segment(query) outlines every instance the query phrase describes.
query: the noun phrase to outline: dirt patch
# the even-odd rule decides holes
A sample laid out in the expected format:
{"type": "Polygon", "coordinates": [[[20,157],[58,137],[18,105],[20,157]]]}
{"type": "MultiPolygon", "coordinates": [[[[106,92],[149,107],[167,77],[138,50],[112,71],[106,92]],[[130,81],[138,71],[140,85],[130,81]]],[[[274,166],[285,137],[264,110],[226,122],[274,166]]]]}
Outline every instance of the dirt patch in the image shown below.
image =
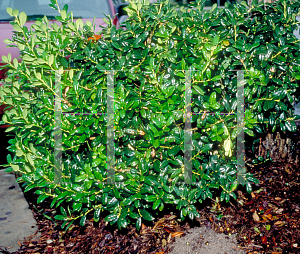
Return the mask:
{"type": "Polygon", "coordinates": [[[234,234],[230,236],[223,234],[219,234],[209,227],[198,227],[190,229],[187,233],[186,236],[176,239],[175,243],[170,244],[170,248],[173,250],[168,253],[173,254],[180,254],[184,253],[189,254],[225,254],[223,253],[232,254],[243,254],[247,252],[242,250],[238,246],[237,241],[234,234]]]}

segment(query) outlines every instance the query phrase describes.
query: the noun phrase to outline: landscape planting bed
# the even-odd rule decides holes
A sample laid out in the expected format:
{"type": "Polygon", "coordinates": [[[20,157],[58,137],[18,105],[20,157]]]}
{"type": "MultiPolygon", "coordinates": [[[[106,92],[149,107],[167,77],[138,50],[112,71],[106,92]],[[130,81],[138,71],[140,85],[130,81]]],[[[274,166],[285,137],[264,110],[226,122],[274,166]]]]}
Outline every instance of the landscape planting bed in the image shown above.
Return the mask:
{"type": "MultiPolygon", "coordinates": [[[[223,203],[217,204],[213,201],[207,201],[197,206],[198,211],[202,216],[194,221],[187,220],[183,222],[178,222],[179,215],[168,210],[164,213],[160,213],[154,222],[148,222],[147,226],[143,224],[139,232],[132,226],[120,231],[111,227],[102,219],[97,223],[93,222],[92,216],[87,220],[87,224],[83,229],[76,225],[66,234],[60,229],[61,221],[56,225],[44,217],[43,213],[53,218],[55,213],[55,209],[50,209],[51,200],[46,200],[42,203],[37,205],[37,196],[32,189],[24,194],[37,221],[41,237],[38,242],[29,239],[20,243],[21,250],[15,254],[34,253],[161,253],[168,253],[174,248],[178,249],[177,245],[183,243],[176,240],[175,247],[172,243],[178,237],[185,237],[189,229],[202,232],[211,233],[209,229],[227,235],[226,241],[234,236],[244,253],[299,253],[300,231],[300,211],[299,202],[300,198],[299,187],[299,169],[293,162],[288,163],[283,162],[270,163],[252,168],[247,168],[260,180],[260,185],[254,186],[251,195],[246,193],[245,190],[238,191],[238,199],[227,204],[223,203]],[[223,217],[218,221],[217,216],[222,213],[223,217]]],[[[199,253],[201,249],[209,245],[214,246],[212,242],[204,242],[205,235],[199,239],[190,241],[188,246],[193,247],[194,253],[199,253]]],[[[213,253],[225,253],[215,248],[213,253]]],[[[215,241],[219,243],[220,239],[216,236],[215,241]]],[[[238,248],[230,252],[238,251],[238,248]]]]}

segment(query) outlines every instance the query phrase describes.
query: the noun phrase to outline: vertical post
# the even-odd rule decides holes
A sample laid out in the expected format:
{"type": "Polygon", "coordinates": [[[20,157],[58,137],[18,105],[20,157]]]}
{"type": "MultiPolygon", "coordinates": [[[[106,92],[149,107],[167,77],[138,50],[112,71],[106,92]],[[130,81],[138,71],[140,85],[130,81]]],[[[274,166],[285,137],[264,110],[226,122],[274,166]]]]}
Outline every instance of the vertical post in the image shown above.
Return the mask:
{"type": "Polygon", "coordinates": [[[54,138],[54,180],[55,184],[61,184],[62,176],[62,142],[61,113],[62,115],[61,106],[61,94],[62,96],[61,87],[61,77],[62,71],[61,69],[55,72],[55,92],[56,96],[54,96],[55,114],[54,138]]]}
{"type": "Polygon", "coordinates": [[[108,116],[107,123],[107,175],[107,184],[114,184],[115,182],[115,161],[114,140],[114,70],[109,70],[107,73],[107,118],[108,116]]]}
{"type": "Polygon", "coordinates": [[[192,164],[191,160],[192,156],[192,143],[191,112],[191,70],[186,70],[185,73],[185,120],[184,141],[184,175],[185,183],[187,184],[191,184],[192,182],[192,164]]]}
{"type": "Polygon", "coordinates": [[[238,70],[237,73],[237,148],[236,152],[237,160],[237,183],[242,185],[245,184],[245,179],[244,177],[246,172],[245,165],[245,149],[244,145],[245,140],[244,129],[244,103],[245,105],[244,96],[244,71],[238,70]]]}

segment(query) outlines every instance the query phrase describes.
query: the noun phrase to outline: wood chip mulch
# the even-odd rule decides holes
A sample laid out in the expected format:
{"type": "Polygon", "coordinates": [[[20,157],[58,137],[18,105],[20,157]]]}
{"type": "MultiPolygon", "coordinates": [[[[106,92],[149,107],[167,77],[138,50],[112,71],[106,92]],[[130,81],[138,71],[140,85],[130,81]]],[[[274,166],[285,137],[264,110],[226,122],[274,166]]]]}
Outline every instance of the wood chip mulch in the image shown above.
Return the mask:
{"type": "MultiPolygon", "coordinates": [[[[198,205],[198,211],[202,216],[194,221],[188,220],[182,222],[178,221],[179,216],[173,207],[168,207],[158,215],[156,221],[143,224],[141,230],[137,231],[132,225],[125,229],[119,230],[107,224],[103,219],[96,224],[93,220],[92,215],[88,218],[84,229],[76,225],[72,226],[71,230],[64,234],[60,227],[63,222],[59,221],[56,224],[44,217],[43,213],[54,219],[55,209],[50,209],[51,200],[46,200],[42,203],[37,205],[37,196],[34,189],[24,194],[37,222],[41,236],[38,241],[29,238],[20,243],[20,250],[14,254],[36,253],[45,253],[49,254],[56,253],[62,254],[67,253],[119,253],[138,253],[161,254],[170,252],[169,243],[173,242],[176,237],[184,236],[187,229],[205,225],[213,228],[216,232],[235,235],[240,246],[248,253],[270,253],[274,254],[285,253],[300,253],[300,191],[299,168],[293,163],[278,162],[274,163],[269,163],[246,171],[253,171],[255,177],[259,179],[260,185],[253,185],[253,192],[249,195],[241,185],[237,192],[239,197],[236,201],[232,199],[229,203],[216,203],[212,200],[204,202],[198,205]],[[216,218],[220,214],[224,214],[221,219],[216,218]]],[[[0,253],[10,253],[0,248],[0,253]]]]}

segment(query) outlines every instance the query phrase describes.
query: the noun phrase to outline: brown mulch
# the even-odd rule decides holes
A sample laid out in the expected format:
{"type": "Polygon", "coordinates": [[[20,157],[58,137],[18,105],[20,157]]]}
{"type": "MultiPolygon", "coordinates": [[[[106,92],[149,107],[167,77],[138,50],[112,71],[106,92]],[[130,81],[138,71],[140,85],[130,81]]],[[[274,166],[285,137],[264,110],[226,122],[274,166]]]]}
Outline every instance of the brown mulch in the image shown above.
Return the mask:
{"type": "MultiPolygon", "coordinates": [[[[39,231],[42,235],[38,241],[28,239],[20,244],[22,249],[15,254],[34,253],[62,253],[151,253],[161,254],[170,252],[169,243],[173,242],[176,237],[184,236],[187,229],[205,225],[212,228],[218,233],[233,234],[237,237],[239,245],[248,253],[300,253],[300,193],[299,168],[293,163],[277,162],[255,167],[254,176],[259,179],[260,184],[253,187],[253,193],[247,194],[243,186],[239,188],[237,202],[232,199],[230,203],[223,203],[217,204],[213,201],[206,201],[198,205],[198,210],[202,217],[193,221],[187,220],[183,222],[178,221],[179,216],[175,209],[170,207],[159,214],[154,222],[145,223],[139,232],[132,226],[120,231],[102,221],[95,223],[91,215],[88,219],[84,228],[74,225],[72,229],[64,234],[60,227],[61,221],[56,224],[44,217],[43,212],[54,219],[55,209],[50,209],[51,200],[46,199],[43,203],[36,205],[37,196],[32,189],[24,194],[38,224],[39,231]],[[219,221],[216,217],[223,213],[223,217],[219,221]]],[[[8,253],[3,249],[0,253],[8,253]]],[[[252,171],[248,167],[246,171],[252,171]]]]}

